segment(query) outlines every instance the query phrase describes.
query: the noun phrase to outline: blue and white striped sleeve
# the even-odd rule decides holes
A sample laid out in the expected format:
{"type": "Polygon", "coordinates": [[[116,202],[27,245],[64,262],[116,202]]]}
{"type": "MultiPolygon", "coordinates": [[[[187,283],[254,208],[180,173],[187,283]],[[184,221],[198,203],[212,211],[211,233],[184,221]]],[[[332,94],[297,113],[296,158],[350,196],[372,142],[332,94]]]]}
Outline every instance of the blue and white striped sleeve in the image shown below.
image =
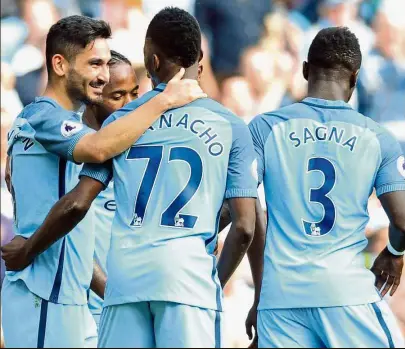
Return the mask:
{"type": "Polygon", "coordinates": [[[79,178],[83,176],[89,177],[94,179],[102,183],[105,187],[106,188],[111,180],[113,172],[112,167],[112,160],[110,160],[102,164],[89,164],[91,163],[84,164],[83,168],[79,174],[79,178]]]}

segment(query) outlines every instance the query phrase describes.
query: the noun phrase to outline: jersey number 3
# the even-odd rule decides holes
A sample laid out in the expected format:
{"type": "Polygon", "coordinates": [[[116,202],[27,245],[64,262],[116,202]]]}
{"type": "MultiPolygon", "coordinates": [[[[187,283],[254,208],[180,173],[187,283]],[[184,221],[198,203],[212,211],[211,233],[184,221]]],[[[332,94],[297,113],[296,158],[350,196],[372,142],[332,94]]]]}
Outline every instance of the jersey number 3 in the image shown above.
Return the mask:
{"type": "Polygon", "coordinates": [[[308,164],[308,173],[315,171],[321,171],[324,177],[324,183],[320,188],[314,189],[310,189],[310,202],[316,203],[322,205],[324,212],[323,216],[318,222],[310,222],[303,220],[304,229],[306,234],[313,236],[321,236],[329,233],[334,228],[336,217],[336,209],[334,203],[328,196],[328,195],[334,187],[336,182],[336,173],[335,168],[331,161],[325,158],[315,157],[317,158],[310,158],[308,164]]]}
{"type": "MultiPolygon", "coordinates": [[[[198,217],[191,215],[181,214],[180,211],[193,197],[201,183],[203,170],[202,161],[199,155],[195,150],[185,147],[172,147],[169,153],[169,163],[173,161],[183,161],[189,164],[191,173],[188,183],[162,214],[160,224],[164,226],[180,228],[194,228],[198,217]]],[[[127,160],[148,159],[148,163],[145,171],[135,203],[134,215],[130,225],[136,227],[141,227],[146,213],[146,209],[159,171],[163,155],[163,146],[134,146],[128,151],[127,160]]]]}

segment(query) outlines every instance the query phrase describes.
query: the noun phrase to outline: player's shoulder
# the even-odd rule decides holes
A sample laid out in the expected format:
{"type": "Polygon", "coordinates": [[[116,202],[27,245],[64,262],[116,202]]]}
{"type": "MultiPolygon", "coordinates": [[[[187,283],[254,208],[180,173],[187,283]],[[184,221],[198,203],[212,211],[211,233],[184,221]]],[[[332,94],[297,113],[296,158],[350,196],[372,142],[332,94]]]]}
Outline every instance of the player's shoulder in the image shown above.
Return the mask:
{"type": "Polygon", "coordinates": [[[72,111],[67,110],[62,107],[54,100],[48,97],[36,97],[34,101],[26,106],[24,108],[18,116],[17,118],[21,118],[26,119],[29,123],[37,119],[44,121],[48,118],[53,120],[60,119],[69,119],[73,118],[79,120],[80,120],[79,114],[72,111]]]}
{"type": "Polygon", "coordinates": [[[389,147],[396,148],[400,148],[398,140],[396,138],[392,132],[387,129],[382,125],[375,121],[370,118],[366,117],[367,123],[367,128],[374,133],[376,138],[377,138],[381,151],[382,152],[388,152],[390,151],[389,147]]]}
{"type": "Polygon", "coordinates": [[[196,108],[202,108],[212,113],[234,125],[246,125],[244,121],[230,110],[224,106],[220,103],[210,98],[201,98],[203,99],[198,99],[194,101],[185,107],[196,108]]]}
{"type": "Polygon", "coordinates": [[[262,113],[253,118],[249,124],[249,127],[251,130],[256,128],[263,131],[267,129],[272,130],[273,127],[281,123],[286,122],[301,115],[302,115],[302,106],[298,103],[294,103],[289,105],[288,105],[272,111],[262,113]]]}
{"type": "Polygon", "coordinates": [[[360,126],[372,132],[378,139],[383,138],[390,138],[395,139],[394,135],[387,129],[382,125],[372,119],[372,118],[368,117],[357,111],[353,111],[353,117],[352,119],[348,121],[355,125],[360,126]]]}

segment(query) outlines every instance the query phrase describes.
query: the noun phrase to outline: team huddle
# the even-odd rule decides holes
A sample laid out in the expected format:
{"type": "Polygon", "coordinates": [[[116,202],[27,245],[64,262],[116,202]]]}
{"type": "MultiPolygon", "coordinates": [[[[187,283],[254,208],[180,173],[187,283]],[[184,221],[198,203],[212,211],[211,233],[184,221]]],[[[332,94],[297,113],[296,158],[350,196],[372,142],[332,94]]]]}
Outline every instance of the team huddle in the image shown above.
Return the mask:
{"type": "Polygon", "coordinates": [[[154,89],[138,99],[138,82],[130,61],[107,45],[112,31],[106,22],[78,15],[64,18],[52,26],[46,40],[48,83],[45,94],[23,109],[8,134],[7,186],[13,197],[16,238],[1,250],[7,269],[1,300],[5,347],[135,347],[220,348],[222,344],[223,289],[245,255],[249,259],[255,290],[254,301],[246,320],[246,331],[254,347],[401,347],[405,344],[395,318],[383,297],[395,293],[400,282],[405,252],[405,158],[397,141],[384,128],[352,109],[348,103],[355,87],[362,58],[358,40],[346,27],[323,28],[312,42],[302,73],[308,82],[308,97],[300,102],[253,118],[249,125],[203,93],[198,83],[203,72],[200,27],[195,18],[180,8],[164,8],[149,23],[144,45],[145,65],[154,89]],[[376,260],[371,271],[365,268],[361,253],[366,246],[365,227],[368,221],[367,202],[374,189],[390,219],[389,244],[376,260]],[[219,227],[232,224],[219,257],[216,253],[219,227]],[[257,197],[257,186],[264,185],[267,208],[266,218],[257,197]]]}

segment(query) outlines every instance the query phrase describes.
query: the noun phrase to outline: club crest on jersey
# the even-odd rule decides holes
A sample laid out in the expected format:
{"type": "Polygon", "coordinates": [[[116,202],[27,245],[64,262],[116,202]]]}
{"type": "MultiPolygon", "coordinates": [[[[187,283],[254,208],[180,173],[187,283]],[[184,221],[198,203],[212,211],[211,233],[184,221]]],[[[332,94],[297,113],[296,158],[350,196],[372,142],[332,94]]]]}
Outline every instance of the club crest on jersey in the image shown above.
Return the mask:
{"type": "Polygon", "coordinates": [[[61,129],[61,133],[63,137],[68,138],[76,134],[81,130],[82,130],[83,126],[81,123],[73,121],[64,121],[62,124],[61,129]]]}
{"type": "Polygon", "coordinates": [[[316,225],[317,224],[313,223],[311,225],[311,235],[314,236],[321,236],[321,228],[316,226],[316,225]]]}
{"type": "Polygon", "coordinates": [[[400,156],[398,159],[397,163],[397,167],[400,174],[405,178],[405,158],[404,156],[400,156]]]}
{"type": "Polygon", "coordinates": [[[137,227],[141,227],[142,226],[143,218],[137,215],[139,214],[135,213],[133,219],[131,223],[131,226],[137,227]]]}
{"type": "Polygon", "coordinates": [[[178,215],[176,215],[175,220],[175,227],[184,227],[184,218],[183,218],[178,215]]]}

